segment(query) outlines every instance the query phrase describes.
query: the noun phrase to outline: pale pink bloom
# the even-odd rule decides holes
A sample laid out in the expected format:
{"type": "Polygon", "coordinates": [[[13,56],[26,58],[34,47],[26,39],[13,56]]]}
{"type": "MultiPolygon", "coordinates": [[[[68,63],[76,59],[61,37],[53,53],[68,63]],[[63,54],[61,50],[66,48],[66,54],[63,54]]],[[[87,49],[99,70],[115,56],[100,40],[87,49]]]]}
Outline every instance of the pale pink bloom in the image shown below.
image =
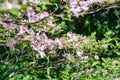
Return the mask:
{"type": "Polygon", "coordinates": [[[35,4],[39,4],[40,2],[40,0],[29,0],[29,2],[31,2],[35,4]]]}
{"type": "Polygon", "coordinates": [[[44,32],[43,34],[37,33],[36,36],[37,39],[40,40],[46,41],[48,38],[44,32]]]}
{"type": "Polygon", "coordinates": [[[82,41],[84,42],[82,43],[86,44],[90,41],[87,39],[86,39],[82,41]]]}
{"type": "Polygon", "coordinates": [[[49,21],[48,19],[47,25],[51,26],[55,26],[55,23],[54,25],[51,19],[49,21]]]}
{"type": "Polygon", "coordinates": [[[36,21],[32,18],[34,17],[30,17],[28,18],[29,22],[30,23],[34,23],[36,21]]]}
{"type": "Polygon", "coordinates": [[[78,41],[78,36],[73,35],[66,41],[70,42],[74,42],[78,41]]]}
{"type": "MultiPolygon", "coordinates": [[[[68,42],[73,42],[74,41],[72,37],[73,35],[69,37],[67,41],[68,42]]],[[[69,33],[68,36],[70,35],[69,33]]]]}
{"type": "Polygon", "coordinates": [[[77,56],[82,57],[82,56],[84,53],[77,50],[77,52],[76,50],[77,56]]]}
{"type": "Polygon", "coordinates": [[[104,0],[96,0],[100,3],[104,2],[104,0]]]}
{"type": "Polygon", "coordinates": [[[12,3],[11,3],[7,1],[5,3],[7,9],[12,9],[13,8],[12,3]]]}
{"type": "Polygon", "coordinates": [[[96,55],[93,57],[97,60],[99,60],[99,56],[97,55],[96,55]]]}
{"type": "Polygon", "coordinates": [[[36,21],[36,18],[34,18],[36,13],[35,12],[33,8],[32,7],[28,7],[30,8],[27,8],[27,16],[30,23],[32,23],[36,21]]]}
{"type": "Polygon", "coordinates": [[[29,22],[31,23],[38,22],[36,23],[41,24],[40,20],[45,18],[49,16],[48,12],[45,12],[39,13],[35,15],[34,11],[32,10],[28,10],[30,13],[30,11],[33,12],[28,14],[29,22]]]}
{"type": "Polygon", "coordinates": [[[71,37],[72,35],[71,31],[70,33],[69,31],[67,34],[68,37],[71,37]]]}
{"type": "Polygon", "coordinates": [[[66,41],[68,42],[74,42],[73,39],[72,40],[71,38],[66,41]]]}
{"type": "Polygon", "coordinates": [[[49,16],[49,13],[45,11],[45,12],[40,13],[39,18],[39,19],[43,19],[49,16]]]}
{"type": "Polygon", "coordinates": [[[72,35],[73,41],[76,41],[74,42],[78,41],[78,36],[74,35],[73,37],[72,35]]]}
{"type": "Polygon", "coordinates": [[[29,21],[30,23],[34,23],[41,24],[40,17],[39,19],[39,14],[34,15],[36,16],[30,17],[29,16],[29,21]]]}
{"type": "Polygon", "coordinates": [[[88,0],[88,1],[90,4],[95,3],[100,3],[104,1],[105,0],[88,0]]]}
{"type": "Polygon", "coordinates": [[[24,25],[20,25],[20,29],[18,34],[16,35],[20,35],[26,32],[27,30],[27,29],[24,25]]]}
{"type": "Polygon", "coordinates": [[[80,58],[86,61],[90,60],[89,59],[89,57],[88,56],[84,56],[80,58]]]}
{"type": "Polygon", "coordinates": [[[32,46],[33,49],[37,51],[41,50],[40,49],[40,45],[37,43],[33,43],[32,46]]]}
{"type": "Polygon", "coordinates": [[[24,40],[32,41],[30,42],[34,41],[34,37],[30,35],[26,36],[25,35],[24,40]]]}
{"type": "Polygon", "coordinates": [[[4,8],[6,9],[10,9],[15,8],[20,9],[21,8],[19,4],[18,6],[18,3],[14,1],[12,2],[7,1],[9,0],[5,0],[5,3],[4,8]]]}
{"type": "Polygon", "coordinates": [[[76,49],[80,47],[80,45],[78,43],[74,42],[71,44],[74,45],[73,48],[76,49]]]}
{"type": "Polygon", "coordinates": [[[113,80],[119,80],[116,76],[113,80]]]}
{"type": "Polygon", "coordinates": [[[9,46],[11,50],[17,42],[16,40],[12,38],[12,39],[7,42],[6,45],[8,48],[9,46]]]}
{"type": "Polygon", "coordinates": [[[91,5],[87,2],[89,1],[80,1],[80,5],[81,9],[85,11],[89,9],[89,5],[91,5]]]}
{"type": "Polygon", "coordinates": [[[28,18],[34,17],[35,16],[35,12],[33,8],[32,7],[28,7],[27,10],[27,14],[28,18]]]}
{"type": "Polygon", "coordinates": [[[40,21],[40,17],[41,13],[36,14],[33,18],[34,22],[40,21]]]}
{"type": "Polygon", "coordinates": [[[78,6],[77,2],[79,1],[76,0],[70,0],[69,4],[70,2],[70,8],[74,8],[73,9],[77,7],[78,6]]]}
{"type": "Polygon", "coordinates": [[[44,51],[40,51],[44,49],[42,48],[46,49],[43,47],[41,48],[40,44],[34,43],[33,42],[32,47],[35,51],[39,52],[39,53],[42,59],[43,57],[44,59],[45,55],[44,51]]]}
{"type": "Polygon", "coordinates": [[[93,70],[93,68],[89,69],[85,69],[85,71],[87,74],[91,74],[93,70]]]}
{"type": "Polygon", "coordinates": [[[64,53],[63,56],[69,60],[71,60],[73,55],[68,53],[64,53]]]}
{"type": "Polygon", "coordinates": [[[80,6],[79,6],[75,8],[71,8],[70,11],[73,12],[74,15],[77,19],[79,16],[79,12],[83,11],[82,10],[80,6]]]}
{"type": "Polygon", "coordinates": [[[44,51],[38,51],[42,59],[43,58],[46,56],[44,51]]]}
{"type": "Polygon", "coordinates": [[[34,36],[35,34],[34,30],[31,28],[32,29],[27,29],[26,32],[29,33],[29,34],[34,36]]]}
{"type": "Polygon", "coordinates": [[[46,40],[47,45],[50,50],[52,50],[54,47],[55,42],[56,41],[50,39],[46,40]]]}
{"type": "Polygon", "coordinates": [[[27,4],[27,0],[23,0],[22,3],[23,4],[27,4]]]}
{"type": "Polygon", "coordinates": [[[60,38],[61,39],[56,38],[55,40],[55,44],[57,44],[60,50],[61,49],[64,47],[67,47],[67,45],[65,41],[64,40],[60,38]]]}
{"type": "Polygon", "coordinates": [[[55,41],[55,42],[58,46],[60,50],[63,46],[61,40],[61,39],[56,38],[55,41]]]}
{"type": "Polygon", "coordinates": [[[35,16],[34,17],[30,17],[29,20],[30,23],[35,23],[35,22],[39,23],[39,18],[35,16]]]}
{"type": "Polygon", "coordinates": [[[15,24],[11,23],[4,23],[2,24],[5,29],[14,29],[15,28],[15,24]]]}
{"type": "Polygon", "coordinates": [[[74,16],[77,18],[79,18],[79,13],[74,13],[74,16]]]}
{"type": "Polygon", "coordinates": [[[70,0],[70,9],[71,7],[70,11],[73,13],[76,18],[80,17],[79,16],[79,13],[77,13],[82,11],[80,6],[78,5],[78,1],[76,0],[70,0]]]}
{"type": "Polygon", "coordinates": [[[77,4],[77,0],[70,0],[70,2],[69,0],[70,4],[77,4]]]}
{"type": "Polygon", "coordinates": [[[44,44],[40,46],[40,50],[42,51],[46,49],[48,47],[46,46],[48,45],[44,44]]]}

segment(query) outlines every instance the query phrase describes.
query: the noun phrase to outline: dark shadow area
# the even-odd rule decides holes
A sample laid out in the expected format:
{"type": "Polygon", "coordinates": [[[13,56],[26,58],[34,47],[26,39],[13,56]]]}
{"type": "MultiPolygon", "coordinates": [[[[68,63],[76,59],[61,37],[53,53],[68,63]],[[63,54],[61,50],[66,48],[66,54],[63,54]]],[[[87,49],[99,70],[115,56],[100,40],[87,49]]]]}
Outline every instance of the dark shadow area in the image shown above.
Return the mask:
{"type": "Polygon", "coordinates": [[[76,33],[80,34],[87,35],[87,36],[94,32],[96,32],[96,37],[99,41],[100,40],[105,37],[105,35],[109,36],[110,37],[119,37],[120,32],[119,28],[120,30],[120,20],[119,16],[120,18],[120,12],[119,14],[120,8],[116,8],[118,9],[114,9],[102,10],[98,12],[93,14],[85,15],[85,16],[80,18],[78,22],[78,19],[76,19],[72,22],[75,23],[76,23],[75,29],[76,33]]]}

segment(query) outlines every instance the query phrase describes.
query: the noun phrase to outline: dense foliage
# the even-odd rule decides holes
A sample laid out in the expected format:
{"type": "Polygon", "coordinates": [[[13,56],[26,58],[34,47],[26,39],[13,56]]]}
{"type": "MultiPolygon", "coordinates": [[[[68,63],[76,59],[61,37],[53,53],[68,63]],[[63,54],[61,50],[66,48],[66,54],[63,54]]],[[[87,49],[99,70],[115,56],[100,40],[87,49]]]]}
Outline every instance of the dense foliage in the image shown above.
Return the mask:
{"type": "Polygon", "coordinates": [[[2,0],[0,4],[0,62],[0,80],[119,80],[120,78],[120,21],[120,12],[119,14],[120,9],[119,0],[6,0],[2,0]]]}

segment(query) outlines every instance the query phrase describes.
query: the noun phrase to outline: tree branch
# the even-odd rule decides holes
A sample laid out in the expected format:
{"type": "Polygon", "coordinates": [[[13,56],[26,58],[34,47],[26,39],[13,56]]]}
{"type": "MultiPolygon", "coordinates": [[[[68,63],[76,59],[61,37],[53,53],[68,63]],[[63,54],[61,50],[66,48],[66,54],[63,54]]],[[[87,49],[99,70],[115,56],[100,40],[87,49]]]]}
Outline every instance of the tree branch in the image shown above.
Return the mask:
{"type": "MultiPolygon", "coordinates": [[[[35,65],[29,66],[19,70],[11,72],[8,76],[7,79],[8,80],[13,76],[16,74],[24,72],[29,70],[42,68],[46,67],[52,64],[56,66],[57,64],[60,65],[63,61],[62,60],[60,61],[56,61],[52,63],[47,63],[46,65],[36,66],[35,65]]],[[[66,62],[64,62],[64,63],[65,63],[66,62]]]]}
{"type": "Polygon", "coordinates": [[[92,14],[100,11],[103,10],[108,9],[106,10],[113,8],[118,8],[120,7],[116,5],[114,6],[107,6],[100,8],[96,9],[93,11],[85,12],[87,11],[81,13],[85,15],[86,14],[92,14]]]}

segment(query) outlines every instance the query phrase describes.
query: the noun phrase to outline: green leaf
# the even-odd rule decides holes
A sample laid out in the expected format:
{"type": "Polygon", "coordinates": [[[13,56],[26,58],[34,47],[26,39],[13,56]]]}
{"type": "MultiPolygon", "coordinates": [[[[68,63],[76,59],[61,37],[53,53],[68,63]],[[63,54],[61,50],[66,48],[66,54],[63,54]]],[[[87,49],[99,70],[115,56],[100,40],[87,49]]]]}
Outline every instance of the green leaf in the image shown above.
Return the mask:
{"type": "Polygon", "coordinates": [[[100,62],[98,61],[94,62],[93,62],[92,66],[97,66],[95,65],[100,64],[100,62]]]}
{"type": "Polygon", "coordinates": [[[18,15],[19,14],[19,10],[15,8],[14,8],[9,11],[9,12],[14,15],[18,15]]]}
{"type": "Polygon", "coordinates": [[[0,43],[5,43],[5,40],[0,40],[0,43]]]}
{"type": "Polygon", "coordinates": [[[74,72],[75,73],[73,73],[69,76],[72,78],[76,76],[78,74],[74,72]]]}

